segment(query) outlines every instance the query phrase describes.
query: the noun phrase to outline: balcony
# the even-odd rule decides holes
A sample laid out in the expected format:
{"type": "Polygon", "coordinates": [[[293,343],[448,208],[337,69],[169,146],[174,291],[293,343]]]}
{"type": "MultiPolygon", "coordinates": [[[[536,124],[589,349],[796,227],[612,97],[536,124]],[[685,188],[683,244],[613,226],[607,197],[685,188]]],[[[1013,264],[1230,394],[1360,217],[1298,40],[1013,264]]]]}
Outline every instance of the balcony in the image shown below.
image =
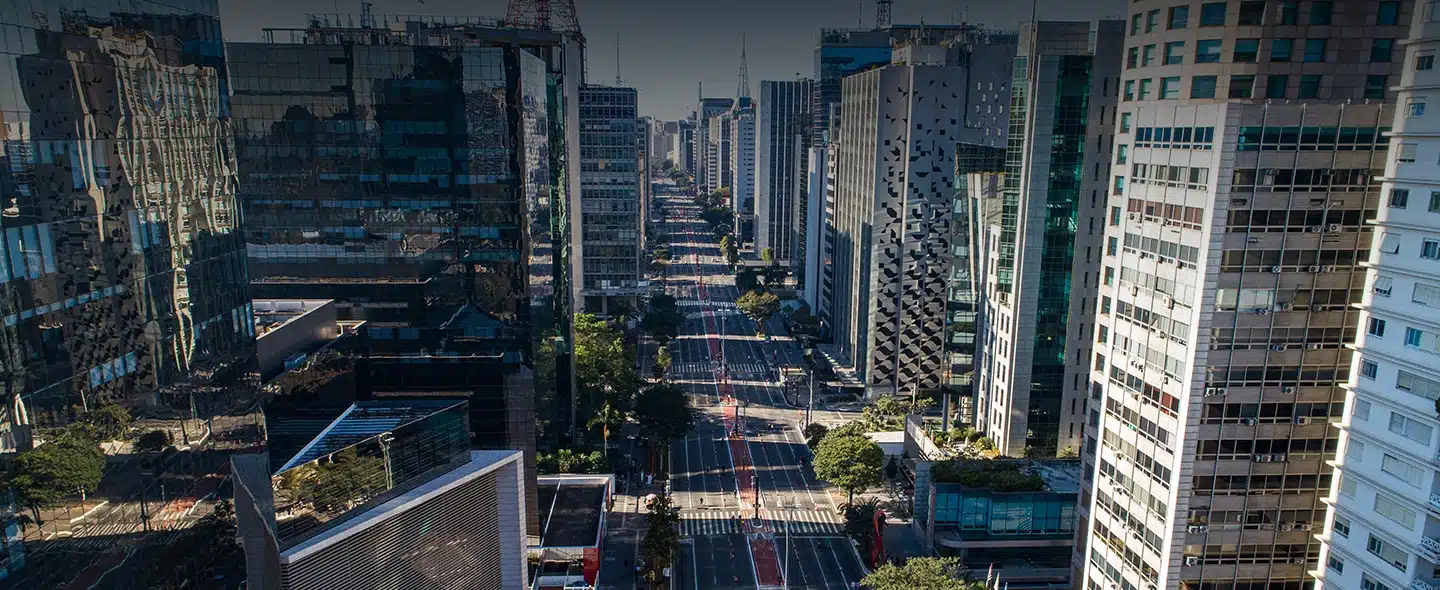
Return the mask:
{"type": "Polygon", "coordinates": [[[1422,538],[1419,544],[1422,552],[1425,556],[1433,562],[1440,563],[1440,539],[1426,536],[1422,538]]]}
{"type": "Polygon", "coordinates": [[[1440,512],[1440,494],[1431,494],[1429,498],[1429,507],[1435,511],[1440,512]]]}
{"type": "Polygon", "coordinates": [[[1409,590],[1440,590],[1440,579],[1431,579],[1427,580],[1417,579],[1412,581],[1409,587],[1409,590]]]}

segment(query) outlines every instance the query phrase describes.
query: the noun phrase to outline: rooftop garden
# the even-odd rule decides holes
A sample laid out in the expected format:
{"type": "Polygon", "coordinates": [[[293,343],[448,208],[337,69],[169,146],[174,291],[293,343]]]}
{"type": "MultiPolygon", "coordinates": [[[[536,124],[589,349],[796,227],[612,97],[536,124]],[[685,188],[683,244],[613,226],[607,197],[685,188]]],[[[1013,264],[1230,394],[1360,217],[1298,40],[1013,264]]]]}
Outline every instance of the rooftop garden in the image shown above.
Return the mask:
{"type": "Polygon", "coordinates": [[[932,475],[936,483],[948,483],[961,485],[967,488],[984,489],[996,492],[1026,492],[1045,491],[1047,487],[1042,477],[1032,472],[1027,461],[1015,460],[980,460],[953,459],[936,463],[932,467],[932,475]]]}

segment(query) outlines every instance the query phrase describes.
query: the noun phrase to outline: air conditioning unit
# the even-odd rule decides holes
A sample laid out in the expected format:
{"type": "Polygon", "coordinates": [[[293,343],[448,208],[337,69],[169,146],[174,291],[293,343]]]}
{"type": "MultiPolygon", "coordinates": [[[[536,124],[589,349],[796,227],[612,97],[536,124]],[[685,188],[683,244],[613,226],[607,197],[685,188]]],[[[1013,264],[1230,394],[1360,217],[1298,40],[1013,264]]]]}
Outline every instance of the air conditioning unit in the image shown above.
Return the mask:
{"type": "Polygon", "coordinates": [[[1128,219],[1132,221],[1139,221],[1141,217],[1138,212],[1129,212],[1128,215],[1128,219]]]}
{"type": "Polygon", "coordinates": [[[1322,267],[1317,265],[1312,265],[1307,268],[1308,272],[1315,273],[1316,273],[1320,272],[1322,267]]]}
{"type": "Polygon", "coordinates": [[[1293,558],[1291,561],[1292,564],[1304,564],[1306,559],[1298,557],[1297,558],[1293,558]]]}
{"type": "Polygon", "coordinates": [[[1249,426],[1254,426],[1258,423],[1256,418],[1242,418],[1242,424],[1249,426]]]}
{"type": "Polygon", "coordinates": [[[1282,272],[1282,267],[1278,265],[1276,265],[1271,267],[1270,272],[1278,274],[1282,272]]]}
{"type": "Polygon", "coordinates": [[[1332,265],[1322,266],[1322,272],[1334,272],[1336,269],[1336,267],[1332,265]]]}
{"type": "Polygon", "coordinates": [[[1329,204],[1329,208],[1335,208],[1343,206],[1343,201],[1337,200],[1332,200],[1329,204]]]}
{"type": "Polygon", "coordinates": [[[1332,223],[1327,226],[1327,231],[1331,233],[1337,233],[1341,231],[1341,224],[1336,223],[1332,223]]]}
{"type": "Polygon", "coordinates": [[[1203,397],[1210,397],[1221,396],[1225,394],[1225,389],[1216,387],[1210,387],[1205,389],[1203,397]]]}
{"type": "Polygon", "coordinates": [[[1287,349],[1287,346],[1283,344],[1277,344],[1270,347],[1272,351],[1283,351],[1287,349]]]}
{"type": "Polygon", "coordinates": [[[1133,285],[1131,291],[1132,295],[1138,295],[1139,293],[1139,287],[1140,286],[1136,285],[1134,287],[1133,285]]]}
{"type": "Polygon", "coordinates": [[[1266,454],[1257,454],[1252,457],[1252,461],[1259,463],[1266,463],[1270,462],[1270,456],[1266,454]]]}
{"type": "Polygon", "coordinates": [[[1260,241],[1259,237],[1254,236],[1251,236],[1247,237],[1247,243],[1250,244],[1258,244],[1260,241]]]}
{"type": "Polygon", "coordinates": [[[1202,532],[1200,526],[1196,525],[1192,525],[1187,527],[1187,532],[1193,534],[1197,534],[1202,532]]]}
{"type": "Polygon", "coordinates": [[[1317,225],[1315,226],[1309,226],[1308,231],[1310,233],[1321,233],[1325,227],[1317,225]]]}
{"type": "Polygon", "coordinates": [[[1286,523],[1279,524],[1279,530],[1284,531],[1292,531],[1294,527],[1290,524],[1286,523]]]}
{"type": "Polygon", "coordinates": [[[1208,532],[1208,525],[1196,525],[1196,528],[1202,533],[1208,532]]]}
{"type": "Polygon", "coordinates": [[[1272,460],[1275,462],[1287,462],[1287,455],[1283,453],[1279,453],[1281,454],[1276,454],[1272,455],[1272,460]]]}
{"type": "Polygon", "coordinates": [[[1310,423],[1311,418],[1304,416],[1295,416],[1293,423],[1297,425],[1306,425],[1310,423]]]}
{"type": "Polygon", "coordinates": [[[1257,315],[1266,315],[1270,312],[1270,308],[1256,308],[1253,312],[1257,315]]]}
{"type": "Polygon", "coordinates": [[[1297,524],[1296,529],[1303,531],[1312,531],[1314,527],[1312,524],[1306,523],[1300,523],[1302,524],[1297,524]]]}
{"type": "Polygon", "coordinates": [[[1285,394],[1294,394],[1296,391],[1295,387],[1283,387],[1281,391],[1285,394]]]}
{"type": "Polygon", "coordinates": [[[1200,562],[1200,558],[1193,556],[1186,556],[1183,563],[1187,566],[1198,566],[1200,562]]]}
{"type": "Polygon", "coordinates": [[[1307,349],[1312,350],[1318,350],[1322,349],[1323,345],[1319,343],[1312,343],[1307,345],[1307,349]]]}
{"type": "Polygon", "coordinates": [[[1175,302],[1173,298],[1167,296],[1163,298],[1164,305],[1168,308],[1173,309],[1175,302]]]}
{"type": "Polygon", "coordinates": [[[1293,308],[1293,303],[1279,303],[1279,311],[1291,311],[1293,308]]]}

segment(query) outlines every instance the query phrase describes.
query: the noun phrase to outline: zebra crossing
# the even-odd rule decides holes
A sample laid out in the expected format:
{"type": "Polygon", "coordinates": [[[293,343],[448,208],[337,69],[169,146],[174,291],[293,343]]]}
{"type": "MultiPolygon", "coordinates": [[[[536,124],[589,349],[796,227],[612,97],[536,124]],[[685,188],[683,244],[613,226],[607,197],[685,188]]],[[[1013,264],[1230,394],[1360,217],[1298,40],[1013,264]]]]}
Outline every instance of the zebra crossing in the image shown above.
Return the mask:
{"type": "MultiPolygon", "coordinates": [[[[670,371],[672,375],[693,375],[702,374],[708,376],[712,374],[715,365],[708,361],[701,362],[690,362],[674,363],[670,371]]],[[[763,363],[751,362],[749,363],[730,363],[728,367],[732,377],[756,375],[765,375],[769,373],[769,368],[763,363]]]]}
{"type": "MultiPolygon", "coordinates": [[[[830,511],[820,510],[761,510],[768,529],[775,534],[785,534],[788,525],[789,535],[827,536],[843,534],[844,524],[840,517],[830,511]]],[[[738,534],[748,532],[743,522],[754,513],[738,510],[683,511],[680,516],[679,529],[682,536],[700,536],[738,534]]]]}

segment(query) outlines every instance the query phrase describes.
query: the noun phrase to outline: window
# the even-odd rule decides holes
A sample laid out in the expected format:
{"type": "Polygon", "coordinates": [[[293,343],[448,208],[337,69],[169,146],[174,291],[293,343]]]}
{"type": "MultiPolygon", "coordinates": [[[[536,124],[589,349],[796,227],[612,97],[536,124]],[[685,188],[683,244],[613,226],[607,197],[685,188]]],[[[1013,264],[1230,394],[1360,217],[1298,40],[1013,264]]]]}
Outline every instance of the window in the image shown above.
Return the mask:
{"type": "Polygon", "coordinates": [[[1239,63],[1255,63],[1258,59],[1259,39],[1237,39],[1235,42],[1232,61],[1239,63]]]}
{"type": "Polygon", "coordinates": [[[1142,15],[1138,13],[1131,16],[1131,20],[1130,35],[1133,36],[1140,34],[1140,28],[1142,15]]]}
{"type": "Polygon", "coordinates": [[[1382,458],[1382,471],[1395,477],[1417,488],[1419,488],[1423,479],[1423,472],[1419,467],[1386,453],[1382,458]]]}
{"type": "Polygon", "coordinates": [[[1327,558],[1327,568],[1328,568],[1338,574],[1343,573],[1344,566],[1344,562],[1332,553],[1327,558]]]}
{"type": "Polygon", "coordinates": [[[1368,75],[1366,79],[1364,94],[1364,98],[1371,99],[1384,99],[1388,77],[1385,75],[1368,75]]]}
{"type": "Polygon", "coordinates": [[[1326,39],[1307,39],[1305,45],[1304,62],[1321,62],[1325,61],[1326,47],[1326,39]]]}
{"type": "Polygon", "coordinates": [[[1385,332],[1386,322],[1387,321],[1373,317],[1369,319],[1368,330],[1368,334],[1378,337],[1383,337],[1385,332]]]}
{"type": "Polygon", "coordinates": [[[1352,437],[1346,441],[1346,448],[1345,457],[1347,462],[1355,463],[1359,463],[1363,461],[1366,444],[1352,437]]]}
{"type": "Polygon", "coordinates": [[[1428,209],[1431,212],[1440,212],[1440,191],[1432,191],[1430,197],[1428,209]]]}
{"type": "Polygon", "coordinates": [[[1278,74],[1280,75],[1271,75],[1267,76],[1266,91],[1266,98],[1277,99],[1282,99],[1286,97],[1288,85],[1288,75],[1278,74]]]}
{"type": "Polygon", "coordinates": [[[1179,97],[1179,89],[1181,78],[1177,76],[1173,77],[1166,77],[1161,79],[1160,99],[1175,99],[1179,97]]]}
{"type": "Polygon", "coordinates": [[[1201,5],[1200,22],[1200,27],[1219,27],[1225,25],[1226,15],[1226,2],[1210,2],[1201,5]]]}
{"type": "Polygon", "coordinates": [[[1127,69],[1138,67],[1139,51],[1139,47],[1132,47],[1127,50],[1127,56],[1126,65],[1127,69]]]}
{"type": "Polygon", "coordinates": [[[1426,102],[1420,99],[1412,98],[1408,98],[1406,105],[1406,117],[1420,117],[1424,115],[1426,110],[1426,102]]]}
{"type": "Polygon", "coordinates": [[[1265,1],[1242,1],[1239,5],[1237,26],[1253,26],[1262,24],[1265,10],[1265,1]]]}
{"type": "Polygon", "coordinates": [[[1116,163],[1122,165],[1127,163],[1128,159],[1128,145],[1122,144],[1117,147],[1116,163]]]}
{"type": "Polygon", "coordinates": [[[1333,531],[1337,534],[1339,534],[1343,537],[1348,537],[1350,530],[1350,523],[1349,519],[1338,515],[1336,515],[1334,520],[1333,531]]]}
{"type": "Polygon", "coordinates": [[[1168,28],[1172,30],[1177,29],[1183,29],[1187,27],[1188,19],[1189,6],[1177,6],[1169,8],[1168,19],[1168,28]]]}
{"type": "Polygon", "coordinates": [[[1424,239],[1422,243],[1421,258],[1433,260],[1440,259],[1440,241],[1429,239],[1424,239]]]}
{"type": "Polygon", "coordinates": [[[1418,148],[1418,144],[1414,143],[1401,143],[1396,156],[1397,162],[1404,163],[1411,163],[1415,162],[1418,148]]]}
{"type": "Polygon", "coordinates": [[[1433,428],[1423,422],[1393,411],[1390,417],[1389,430],[1393,433],[1399,434],[1411,440],[1429,446],[1433,432],[1433,428]]]}
{"type": "Polygon", "coordinates": [[[1371,532],[1367,544],[1367,551],[1381,558],[1391,565],[1402,571],[1406,570],[1409,555],[1403,551],[1386,541],[1377,537],[1371,532]]]}
{"type": "Polygon", "coordinates": [[[1381,1],[1378,5],[1376,25],[1397,25],[1400,5],[1399,1],[1381,1]]]}
{"type": "MultiPolygon", "coordinates": [[[[1373,380],[1376,376],[1378,372],[1378,366],[1375,362],[1367,360],[1362,360],[1360,366],[1360,373],[1362,377],[1373,380]]],[[[1359,402],[1357,399],[1357,406],[1359,402]]]]}
{"type": "Polygon", "coordinates": [[[1157,46],[1153,44],[1149,44],[1144,46],[1142,50],[1142,65],[1147,67],[1153,65],[1157,46]]]}
{"type": "Polygon", "coordinates": [[[1415,69],[1418,71],[1424,71],[1433,69],[1434,65],[1434,53],[1425,53],[1423,54],[1417,54],[1415,62],[1415,69]]]}
{"type": "Polygon", "coordinates": [[[1382,582],[1378,581],[1371,577],[1368,573],[1362,572],[1361,583],[1361,590],[1397,590],[1382,582]]]}
{"type": "Polygon", "coordinates": [[[1196,76],[1192,78],[1190,98],[1215,98],[1216,94],[1217,80],[1216,76],[1210,75],[1208,76],[1196,76]]]}
{"type": "Polygon", "coordinates": [[[1196,52],[1195,63],[1217,63],[1221,60],[1222,40],[1214,39],[1196,41],[1196,52]]]}
{"type": "Polygon", "coordinates": [[[1120,131],[1123,133],[1128,133],[1131,129],[1131,113],[1126,112],[1121,114],[1120,119],[1120,131]]]}
{"type": "Polygon", "coordinates": [[[1412,295],[1412,301],[1424,305],[1432,307],[1440,307],[1440,286],[1436,286],[1419,283],[1417,283],[1414,288],[1412,295]]]}
{"type": "Polygon", "coordinates": [[[1124,188],[1124,176],[1115,176],[1114,181],[1112,192],[1113,195],[1122,195],[1124,188]]]}
{"type": "Polygon", "coordinates": [[[1405,208],[1408,204],[1409,189],[1392,189],[1390,195],[1389,206],[1393,208],[1405,208]]]}
{"type": "MultiPolygon", "coordinates": [[[[1353,498],[1355,495],[1357,486],[1353,479],[1344,478],[1342,474],[1337,474],[1337,479],[1340,479],[1340,492],[1345,496],[1353,498]]],[[[1343,521],[1345,524],[1343,536],[1348,536],[1349,532],[1349,519],[1343,521]]],[[[1338,533],[1341,521],[1341,517],[1336,517],[1336,529],[1338,533]]]]}
{"type": "Polygon", "coordinates": [[[1135,80],[1126,80],[1124,83],[1124,88],[1123,99],[1127,101],[1134,100],[1134,96],[1135,80]]]}
{"type": "Polygon", "coordinates": [[[1151,88],[1154,80],[1146,78],[1139,81],[1139,89],[1138,96],[1139,100],[1149,100],[1151,93],[1151,88]]]}
{"type": "Polygon", "coordinates": [[[1370,402],[1357,399],[1354,402],[1354,408],[1351,414],[1356,418],[1368,421],[1371,408],[1370,402]]]}
{"type": "Polygon", "coordinates": [[[1391,232],[1382,232],[1381,243],[1379,248],[1380,252],[1388,254],[1397,254],[1399,250],[1399,235],[1391,232]]]}
{"type": "Polygon", "coordinates": [[[1314,74],[1309,75],[1301,75],[1298,93],[1298,98],[1319,98],[1322,81],[1322,75],[1314,74]]]}
{"type": "Polygon", "coordinates": [[[1111,226],[1118,226],[1120,222],[1121,212],[1120,207],[1116,206],[1111,206],[1110,223],[1111,226]]]}
{"type": "Polygon", "coordinates": [[[1270,60],[1273,62],[1290,62],[1293,49],[1293,39],[1272,39],[1271,45],[1270,60]]]}
{"type": "Polygon", "coordinates": [[[1282,0],[1278,5],[1278,20],[1277,24],[1284,25],[1294,25],[1298,23],[1298,2],[1293,0],[1282,0]]]}
{"type": "Polygon", "coordinates": [[[1311,3],[1310,12],[1310,25],[1330,25],[1333,6],[1332,1],[1315,1],[1311,3]]]}
{"type": "Polygon", "coordinates": [[[1386,276],[1377,276],[1371,290],[1376,294],[1382,296],[1389,297],[1391,294],[1393,283],[1393,278],[1386,276]]]}
{"type": "Polygon", "coordinates": [[[1145,32],[1149,33],[1154,31],[1158,25],[1159,21],[1160,10],[1156,9],[1148,12],[1146,16],[1145,32]]]}
{"type": "Polygon", "coordinates": [[[1255,76],[1251,75],[1231,75],[1229,83],[1229,98],[1251,98],[1253,94],[1253,88],[1255,80],[1255,76]]]}
{"type": "Polygon", "coordinates": [[[1184,41],[1178,42],[1169,42],[1165,44],[1165,52],[1163,60],[1163,65],[1176,65],[1184,63],[1184,41]]]}
{"type": "Polygon", "coordinates": [[[1395,43],[1394,39],[1380,39],[1378,38],[1373,40],[1370,55],[1370,63],[1388,63],[1392,61],[1393,48],[1395,43]]]}

